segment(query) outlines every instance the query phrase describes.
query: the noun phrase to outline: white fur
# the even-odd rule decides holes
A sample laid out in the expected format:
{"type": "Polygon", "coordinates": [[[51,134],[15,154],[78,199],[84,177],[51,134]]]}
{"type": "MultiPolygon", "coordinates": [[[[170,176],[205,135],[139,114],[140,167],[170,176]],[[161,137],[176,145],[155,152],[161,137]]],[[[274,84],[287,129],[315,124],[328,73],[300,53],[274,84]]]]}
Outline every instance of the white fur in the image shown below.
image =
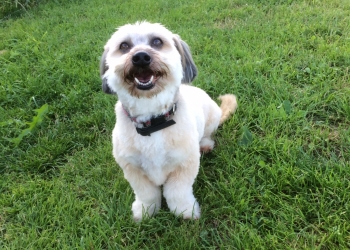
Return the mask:
{"type": "Polygon", "coordinates": [[[117,120],[112,136],[113,148],[113,154],[117,162],[123,170],[125,177],[129,182],[135,193],[135,200],[132,206],[133,215],[135,220],[141,220],[145,213],[151,216],[159,210],[161,203],[161,190],[159,186],[163,185],[163,194],[166,199],[169,209],[177,215],[182,214],[184,218],[192,218],[196,219],[200,217],[200,209],[192,191],[192,186],[198,173],[200,157],[200,150],[207,151],[213,149],[214,143],[210,136],[218,128],[222,112],[216,103],[202,90],[192,86],[181,84],[183,73],[180,54],[173,40],[176,36],[161,25],[143,22],[121,27],[106,44],[105,49],[109,50],[106,57],[106,64],[110,67],[103,76],[107,79],[108,86],[118,95],[119,100],[116,105],[115,109],[117,120]],[[171,46],[165,50],[160,50],[161,59],[168,67],[170,74],[158,81],[165,86],[162,91],[153,96],[132,96],[122,84],[122,78],[114,69],[125,62],[127,56],[114,53],[119,47],[119,43],[127,39],[131,39],[134,45],[129,54],[146,49],[152,49],[148,44],[147,38],[150,34],[165,37],[171,46]],[[133,123],[127,115],[122,105],[140,122],[147,121],[150,117],[167,112],[175,101],[177,105],[177,110],[173,118],[176,124],[151,134],[151,136],[142,136],[137,133],[133,123]]]}

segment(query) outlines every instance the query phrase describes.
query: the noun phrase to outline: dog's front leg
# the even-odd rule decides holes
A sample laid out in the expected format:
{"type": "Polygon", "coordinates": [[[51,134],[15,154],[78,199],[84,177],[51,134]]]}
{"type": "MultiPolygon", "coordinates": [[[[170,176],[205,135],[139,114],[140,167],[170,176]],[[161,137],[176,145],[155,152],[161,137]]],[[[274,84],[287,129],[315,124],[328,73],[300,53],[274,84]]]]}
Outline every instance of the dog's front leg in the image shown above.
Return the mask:
{"type": "Polygon", "coordinates": [[[144,214],[147,214],[148,216],[152,216],[159,211],[161,204],[161,192],[160,187],[156,185],[151,181],[148,178],[141,170],[132,166],[128,166],[123,169],[125,178],[127,179],[134,191],[135,195],[135,200],[132,205],[133,217],[135,221],[141,221],[144,214]]]}
{"type": "Polygon", "coordinates": [[[164,184],[163,191],[164,196],[166,199],[169,209],[177,215],[182,214],[184,219],[199,219],[200,215],[200,207],[193,194],[193,190],[192,186],[196,177],[198,173],[199,165],[199,156],[198,159],[193,158],[185,163],[181,164],[175,171],[170,174],[166,183],[164,184]]]}

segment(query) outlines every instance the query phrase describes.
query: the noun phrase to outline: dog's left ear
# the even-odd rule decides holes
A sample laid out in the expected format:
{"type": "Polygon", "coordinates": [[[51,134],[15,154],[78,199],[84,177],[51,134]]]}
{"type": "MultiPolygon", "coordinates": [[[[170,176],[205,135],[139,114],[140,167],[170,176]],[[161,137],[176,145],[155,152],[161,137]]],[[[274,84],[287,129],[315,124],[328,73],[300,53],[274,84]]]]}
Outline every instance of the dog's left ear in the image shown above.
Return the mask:
{"type": "Polygon", "coordinates": [[[105,72],[109,69],[106,63],[106,57],[109,50],[110,49],[106,48],[105,49],[102,55],[100,62],[100,76],[102,80],[102,88],[103,92],[107,93],[108,94],[115,94],[115,92],[109,87],[107,82],[107,78],[103,77],[105,72]]]}
{"type": "Polygon", "coordinates": [[[176,47],[181,56],[183,71],[184,74],[182,79],[182,83],[190,83],[194,80],[197,75],[197,68],[194,62],[191,54],[190,49],[186,42],[185,42],[177,35],[175,35],[173,39],[176,47]]]}

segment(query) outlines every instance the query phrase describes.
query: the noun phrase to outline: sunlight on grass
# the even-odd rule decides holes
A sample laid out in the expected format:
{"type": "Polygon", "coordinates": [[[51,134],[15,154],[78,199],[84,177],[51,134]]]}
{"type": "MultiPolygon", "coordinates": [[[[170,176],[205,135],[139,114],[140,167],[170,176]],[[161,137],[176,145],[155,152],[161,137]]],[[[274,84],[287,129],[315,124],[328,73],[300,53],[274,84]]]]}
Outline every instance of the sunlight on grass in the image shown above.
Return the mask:
{"type": "MultiPolygon", "coordinates": [[[[41,124],[44,116],[47,112],[48,110],[48,106],[49,105],[45,104],[40,108],[35,110],[37,113],[37,115],[33,117],[32,122],[28,123],[29,127],[21,131],[21,133],[15,138],[5,138],[9,141],[13,143],[14,143],[17,147],[22,140],[22,139],[33,131],[37,126],[41,124]]],[[[0,126],[4,126],[5,125],[14,122],[11,120],[8,121],[0,123],[0,126]]]]}

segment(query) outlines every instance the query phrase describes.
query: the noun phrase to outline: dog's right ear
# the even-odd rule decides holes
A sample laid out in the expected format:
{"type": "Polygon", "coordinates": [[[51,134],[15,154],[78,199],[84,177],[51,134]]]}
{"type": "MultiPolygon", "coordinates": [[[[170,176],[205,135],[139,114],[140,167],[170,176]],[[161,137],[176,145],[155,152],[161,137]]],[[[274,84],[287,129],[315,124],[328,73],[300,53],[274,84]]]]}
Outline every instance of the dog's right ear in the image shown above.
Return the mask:
{"type": "Polygon", "coordinates": [[[102,55],[100,62],[100,76],[102,80],[102,90],[107,94],[116,94],[109,86],[107,80],[108,79],[104,77],[104,73],[109,69],[106,63],[106,57],[109,50],[109,48],[105,48],[105,49],[102,55]]]}
{"type": "Polygon", "coordinates": [[[190,49],[186,42],[185,42],[177,35],[175,35],[173,39],[175,43],[175,46],[181,56],[183,71],[184,74],[182,79],[182,83],[190,83],[194,80],[197,75],[197,68],[194,62],[191,54],[190,49]]]}

